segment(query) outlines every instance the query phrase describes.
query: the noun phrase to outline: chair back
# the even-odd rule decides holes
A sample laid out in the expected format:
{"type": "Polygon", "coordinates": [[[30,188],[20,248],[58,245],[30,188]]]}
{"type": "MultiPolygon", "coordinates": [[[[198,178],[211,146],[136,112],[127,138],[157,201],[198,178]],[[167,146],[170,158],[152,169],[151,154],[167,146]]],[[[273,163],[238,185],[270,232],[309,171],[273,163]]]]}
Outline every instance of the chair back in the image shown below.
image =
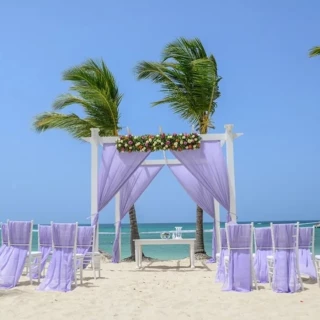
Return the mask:
{"type": "Polygon", "coordinates": [[[75,256],[76,252],[77,242],[77,237],[78,223],[55,223],[51,222],[52,238],[52,245],[54,250],[57,249],[72,249],[75,256]]]}
{"type": "Polygon", "coordinates": [[[94,243],[95,231],[95,227],[93,226],[80,226],[79,228],[78,226],[77,243],[77,249],[86,250],[87,250],[93,247],[94,243]]]}
{"type": "Polygon", "coordinates": [[[243,250],[247,249],[251,251],[252,254],[253,234],[253,223],[249,223],[251,224],[226,224],[226,235],[228,250],[243,250]]]}
{"type": "Polygon", "coordinates": [[[256,252],[258,250],[272,250],[273,246],[272,239],[271,228],[269,227],[264,227],[262,228],[254,228],[254,238],[256,252]]]}
{"type": "Polygon", "coordinates": [[[48,225],[40,225],[39,223],[38,228],[38,248],[45,247],[52,247],[52,229],[51,225],[47,226],[48,225]]]}
{"type": "Polygon", "coordinates": [[[221,250],[226,249],[228,249],[228,245],[226,233],[226,229],[225,228],[221,228],[220,231],[221,246],[221,250]]]}
{"type": "Polygon", "coordinates": [[[8,229],[8,246],[15,247],[28,250],[31,253],[32,239],[33,225],[33,221],[9,221],[8,219],[7,223],[8,229]]]}
{"type": "Polygon", "coordinates": [[[8,245],[8,228],[6,223],[1,223],[1,233],[2,245],[8,245]]]}
{"type": "Polygon", "coordinates": [[[299,242],[299,222],[295,223],[297,224],[275,224],[271,223],[270,226],[271,228],[272,242],[274,254],[276,250],[296,250],[296,252],[298,252],[299,242]]]}

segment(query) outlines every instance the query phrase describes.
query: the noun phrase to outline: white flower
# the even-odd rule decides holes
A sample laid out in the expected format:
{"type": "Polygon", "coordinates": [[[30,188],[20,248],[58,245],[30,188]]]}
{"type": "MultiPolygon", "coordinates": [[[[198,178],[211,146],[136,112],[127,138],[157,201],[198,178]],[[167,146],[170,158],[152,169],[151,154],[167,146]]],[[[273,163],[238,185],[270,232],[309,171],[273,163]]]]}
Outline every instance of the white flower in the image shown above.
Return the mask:
{"type": "Polygon", "coordinates": [[[149,142],[152,142],[152,140],[153,139],[149,138],[149,142]]]}
{"type": "Polygon", "coordinates": [[[128,144],[126,142],[125,147],[128,147],[128,144]]]}
{"type": "Polygon", "coordinates": [[[139,138],[137,137],[139,136],[134,136],[135,139],[139,138]]]}
{"type": "Polygon", "coordinates": [[[142,143],[138,142],[134,145],[138,146],[142,143]]]}
{"type": "Polygon", "coordinates": [[[159,133],[158,135],[155,136],[158,137],[159,137],[159,133]]]}
{"type": "Polygon", "coordinates": [[[195,138],[195,135],[192,135],[192,138],[195,138]]]}
{"type": "Polygon", "coordinates": [[[161,141],[161,145],[164,145],[163,141],[162,143],[161,141]]]}
{"type": "Polygon", "coordinates": [[[182,139],[186,139],[184,135],[183,134],[182,139]]]}
{"type": "Polygon", "coordinates": [[[174,146],[177,147],[178,146],[178,142],[174,142],[174,146]]]}
{"type": "Polygon", "coordinates": [[[180,145],[183,145],[183,141],[180,141],[180,145]]]}
{"type": "Polygon", "coordinates": [[[192,147],[195,149],[198,147],[195,145],[192,147]]]}
{"type": "Polygon", "coordinates": [[[132,149],[131,145],[129,148],[130,149],[132,149]]]}
{"type": "Polygon", "coordinates": [[[193,141],[190,139],[188,139],[187,142],[190,143],[193,141]]]}
{"type": "Polygon", "coordinates": [[[172,137],[172,135],[170,135],[169,134],[168,139],[171,139],[172,137]]]}
{"type": "Polygon", "coordinates": [[[197,141],[199,140],[196,138],[194,138],[195,143],[197,141]]]}

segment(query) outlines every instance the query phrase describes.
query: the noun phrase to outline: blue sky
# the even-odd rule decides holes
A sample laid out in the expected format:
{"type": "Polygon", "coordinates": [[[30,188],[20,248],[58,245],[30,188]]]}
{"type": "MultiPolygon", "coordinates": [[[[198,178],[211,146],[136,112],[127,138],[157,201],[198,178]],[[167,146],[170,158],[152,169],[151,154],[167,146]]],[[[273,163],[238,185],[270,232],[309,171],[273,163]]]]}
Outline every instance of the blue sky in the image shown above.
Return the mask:
{"type": "MultiPolygon", "coordinates": [[[[225,123],[233,123],[236,132],[243,132],[244,136],[235,141],[235,161],[237,208],[239,220],[320,219],[320,162],[318,122],[320,118],[320,58],[308,59],[308,50],[315,45],[320,45],[319,1],[277,0],[264,1],[250,0],[144,1],[42,1],[11,1],[0,3],[0,103],[2,122],[0,129],[1,142],[0,173],[0,219],[33,219],[38,223],[73,221],[85,222],[90,213],[90,145],[76,141],[63,132],[56,130],[40,134],[34,132],[31,125],[34,115],[49,110],[55,97],[68,89],[68,84],[61,81],[62,71],[89,58],[103,58],[115,76],[124,97],[121,107],[121,125],[130,127],[133,134],[156,133],[160,124],[166,133],[191,131],[189,125],[171,113],[168,107],[150,108],[150,103],[160,97],[159,87],[147,81],[136,82],[133,69],[139,60],[158,60],[165,44],[181,36],[200,38],[208,51],[216,56],[221,77],[221,94],[214,119],[217,132],[223,132],[225,123]]],[[[138,222],[195,222],[195,206],[166,167],[137,202],[138,222]]],[[[101,215],[101,222],[114,222],[114,203],[111,202],[101,215]]],[[[76,106],[69,111],[79,111],[76,106]]]]}

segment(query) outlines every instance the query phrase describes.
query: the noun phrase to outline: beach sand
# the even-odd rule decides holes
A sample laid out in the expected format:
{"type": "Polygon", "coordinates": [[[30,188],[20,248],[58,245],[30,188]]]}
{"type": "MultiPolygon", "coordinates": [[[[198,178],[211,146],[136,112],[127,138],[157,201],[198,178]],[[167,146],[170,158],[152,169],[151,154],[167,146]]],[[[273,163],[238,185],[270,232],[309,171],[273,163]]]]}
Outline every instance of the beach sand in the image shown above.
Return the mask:
{"type": "Polygon", "coordinates": [[[175,320],[186,319],[198,320],[207,319],[240,319],[244,320],[269,319],[318,319],[320,312],[320,289],[317,284],[305,284],[306,290],[300,293],[292,294],[278,294],[271,291],[268,285],[260,285],[260,290],[247,293],[221,292],[221,284],[214,282],[216,264],[208,264],[196,260],[196,269],[192,270],[188,268],[189,261],[187,260],[144,262],[143,270],[136,270],[135,263],[125,262],[118,264],[114,264],[107,262],[102,263],[102,278],[95,281],[92,277],[92,272],[86,270],[84,274],[85,279],[83,285],[68,293],[46,292],[40,292],[36,290],[36,285],[31,286],[26,277],[22,277],[18,286],[10,291],[0,291],[0,320],[40,319],[44,320],[67,319],[84,320],[114,319],[127,320],[146,319],[150,320],[165,319],[175,320]]]}

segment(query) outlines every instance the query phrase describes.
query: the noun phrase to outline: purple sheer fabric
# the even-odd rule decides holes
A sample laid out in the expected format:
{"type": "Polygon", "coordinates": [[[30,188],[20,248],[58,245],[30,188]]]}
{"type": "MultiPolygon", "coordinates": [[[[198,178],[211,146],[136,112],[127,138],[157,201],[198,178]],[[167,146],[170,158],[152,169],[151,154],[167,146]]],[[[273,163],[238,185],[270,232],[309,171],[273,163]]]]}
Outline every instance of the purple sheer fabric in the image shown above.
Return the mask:
{"type": "Polygon", "coordinates": [[[300,228],[299,231],[299,261],[300,271],[301,273],[309,276],[314,279],[316,279],[316,271],[315,266],[312,260],[312,256],[310,248],[312,247],[313,232],[313,228],[311,227],[308,227],[304,228],[300,228]]]}
{"type": "Polygon", "coordinates": [[[77,228],[77,224],[52,224],[53,253],[45,278],[38,288],[39,290],[44,291],[59,291],[66,292],[71,290],[72,282],[74,278],[74,249],[76,242],[77,228]]]}
{"type": "MultiPolygon", "coordinates": [[[[48,258],[52,250],[52,237],[51,226],[39,225],[38,229],[39,245],[39,250],[41,253],[41,261],[40,274],[41,274],[44,268],[48,258]]],[[[32,277],[35,279],[39,278],[38,277],[36,262],[37,264],[37,258],[32,268],[32,277]]]]}
{"type": "MultiPolygon", "coordinates": [[[[78,227],[77,238],[77,253],[82,254],[85,256],[88,252],[92,252],[93,239],[94,233],[94,227],[92,226],[80,226],[82,227],[78,227]]],[[[83,262],[83,268],[86,268],[89,263],[91,260],[91,258],[86,256],[83,262]]]]}
{"type": "Polygon", "coordinates": [[[252,224],[228,224],[226,226],[227,238],[229,242],[230,251],[229,252],[229,259],[228,272],[225,279],[223,287],[223,291],[230,291],[247,292],[251,291],[252,287],[252,265],[251,261],[252,257],[251,251],[252,241],[252,224]]]}
{"type": "MultiPolygon", "coordinates": [[[[128,212],[132,206],[138,199],[159,172],[162,169],[163,165],[154,165],[150,166],[140,166],[125,183],[120,190],[120,221],[115,222],[121,225],[121,221],[128,212]]],[[[119,232],[117,227],[117,231],[113,247],[113,253],[112,262],[118,263],[120,259],[119,250],[119,232]]]]}
{"type": "Polygon", "coordinates": [[[8,289],[12,288],[16,286],[23,271],[29,249],[31,239],[32,227],[32,222],[16,221],[8,221],[8,233],[9,245],[4,250],[0,258],[0,289],[8,289]]]}
{"type": "Polygon", "coordinates": [[[216,229],[215,222],[215,218],[214,199],[212,195],[199,181],[189,170],[182,165],[168,165],[168,166],[174,175],[188,194],[192,198],[194,202],[198,205],[214,219],[213,225],[212,242],[212,257],[208,262],[216,262],[216,248],[215,227],[216,229]]]}
{"type": "Polygon", "coordinates": [[[1,225],[1,230],[2,246],[0,248],[0,257],[3,251],[4,251],[8,244],[8,233],[7,224],[3,223],[1,225]]]}
{"type": "Polygon", "coordinates": [[[173,154],[199,181],[224,208],[228,211],[227,222],[231,221],[230,212],[230,196],[228,176],[227,168],[220,143],[220,141],[205,141],[201,143],[201,148],[194,150],[175,151],[171,151],[173,154]]]}
{"type": "MultiPolygon", "coordinates": [[[[119,153],[114,143],[110,144],[103,144],[103,152],[101,165],[99,174],[98,199],[98,213],[107,205],[133,173],[147,157],[151,152],[133,152],[129,153],[127,152],[119,153]]],[[[97,212],[94,218],[92,225],[97,225],[99,216],[97,212]]]]}
{"type": "Polygon", "coordinates": [[[290,293],[299,291],[301,287],[297,275],[298,270],[296,250],[297,232],[298,228],[292,224],[273,224],[272,229],[275,249],[274,266],[274,273],[272,286],[274,291],[280,293],[290,293]]]}
{"type": "Polygon", "coordinates": [[[219,262],[217,268],[216,278],[216,282],[221,282],[223,283],[225,279],[225,274],[224,257],[227,256],[228,256],[228,247],[227,243],[226,232],[225,228],[221,228],[220,231],[220,236],[221,248],[219,262]]]}
{"type": "Polygon", "coordinates": [[[273,256],[272,246],[272,242],[271,229],[269,228],[255,228],[255,235],[256,249],[254,263],[254,268],[256,275],[257,281],[261,283],[268,283],[268,273],[267,256],[273,256]]]}

